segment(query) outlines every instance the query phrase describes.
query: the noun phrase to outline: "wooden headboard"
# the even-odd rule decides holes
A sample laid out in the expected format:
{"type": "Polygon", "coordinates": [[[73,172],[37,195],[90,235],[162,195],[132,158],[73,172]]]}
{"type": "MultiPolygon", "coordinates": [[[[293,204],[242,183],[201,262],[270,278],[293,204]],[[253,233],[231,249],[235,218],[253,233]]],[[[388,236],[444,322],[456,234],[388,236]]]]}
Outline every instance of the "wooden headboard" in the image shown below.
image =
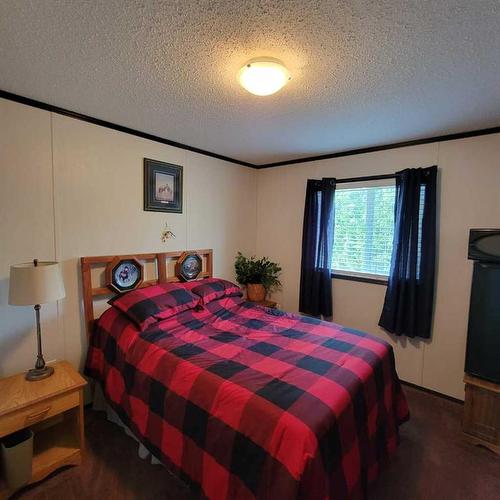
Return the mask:
{"type": "Polygon", "coordinates": [[[116,260],[135,259],[141,263],[147,264],[143,281],[136,288],[142,288],[160,283],[175,282],[181,281],[175,270],[177,261],[187,253],[196,253],[202,258],[202,271],[197,279],[212,277],[213,273],[213,256],[212,249],[195,250],[158,253],[81,257],[81,266],[83,293],[83,301],[85,324],[88,338],[92,332],[95,319],[94,310],[94,301],[105,296],[112,296],[118,294],[102,281],[107,265],[116,260]]]}

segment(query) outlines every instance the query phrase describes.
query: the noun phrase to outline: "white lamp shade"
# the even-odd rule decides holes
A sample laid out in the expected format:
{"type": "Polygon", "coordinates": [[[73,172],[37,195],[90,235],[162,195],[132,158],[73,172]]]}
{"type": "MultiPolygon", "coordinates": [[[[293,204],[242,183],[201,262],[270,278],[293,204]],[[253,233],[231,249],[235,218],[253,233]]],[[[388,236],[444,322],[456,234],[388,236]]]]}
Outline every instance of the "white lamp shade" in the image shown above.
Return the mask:
{"type": "Polygon", "coordinates": [[[35,267],[34,262],[18,264],[11,266],[10,273],[9,305],[32,305],[41,304],[56,301],[65,297],[65,291],[60,267],[57,262],[47,262],[39,261],[35,267]]]}

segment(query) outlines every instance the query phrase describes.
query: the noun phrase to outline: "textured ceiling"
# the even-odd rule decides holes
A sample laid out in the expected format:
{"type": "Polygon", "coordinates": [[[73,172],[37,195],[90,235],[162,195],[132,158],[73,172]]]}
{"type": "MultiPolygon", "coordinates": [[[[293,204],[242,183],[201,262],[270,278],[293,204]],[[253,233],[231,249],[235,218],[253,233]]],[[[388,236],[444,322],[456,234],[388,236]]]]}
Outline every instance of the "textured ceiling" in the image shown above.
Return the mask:
{"type": "Polygon", "coordinates": [[[95,1],[1,0],[0,5],[0,89],[227,156],[258,164],[500,125],[500,0],[423,0],[267,1],[263,0],[201,1],[117,0],[95,1]],[[268,97],[251,96],[239,86],[235,76],[247,59],[262,55],[277,57],[287,65],[294,79],[279,93],[268,97]]]}

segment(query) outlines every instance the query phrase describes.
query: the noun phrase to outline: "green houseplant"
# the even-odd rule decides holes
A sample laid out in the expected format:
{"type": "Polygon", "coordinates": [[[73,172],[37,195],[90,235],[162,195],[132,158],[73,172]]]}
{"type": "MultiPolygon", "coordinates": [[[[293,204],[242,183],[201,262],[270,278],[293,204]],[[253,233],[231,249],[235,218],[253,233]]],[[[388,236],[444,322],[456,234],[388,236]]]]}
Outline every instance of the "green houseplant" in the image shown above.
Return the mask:
{"type": "Polygon", "coordinates": [[[271,261],[266,257],[258,259],[254,256],[247,258],[239,251],[235,260],[235,270],[237,282],[242,286],[246,286],[248,300],[257,302],[264,300],[268,292],[279,289],[281,285],[279,278],[282,269],[279,264],[271,261]]]}

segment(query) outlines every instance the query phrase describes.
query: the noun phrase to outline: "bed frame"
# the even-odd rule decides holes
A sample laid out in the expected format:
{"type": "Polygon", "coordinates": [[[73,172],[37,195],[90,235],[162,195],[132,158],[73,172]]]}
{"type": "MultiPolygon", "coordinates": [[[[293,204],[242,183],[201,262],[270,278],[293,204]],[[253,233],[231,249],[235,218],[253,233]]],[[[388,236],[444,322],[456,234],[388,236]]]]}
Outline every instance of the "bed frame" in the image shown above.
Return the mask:
{"type": "Polygon", "coordinates": [[[143,288],[160,283],[177,282],[183,281],[176,274],[176,263],[189,253],[196,253],[202,258],[202,270],[197,279],[213,277],[213,254],[212,249],[203,249],[195,250],[160,253],[154,253],[119,255],[81,257],[81,269],[83,292],[83,305],[87,338],[91,336],[96,318],[94,312],[94,300],[98,300],[104,297],[117,295],[116,291],[109,287],[109,283],[93,285],[93,282],[102,281],[102,276],[106,275],[106,267],[115,260],[135,259],[141,263],[151,263],[154,270],[155,277],[140,282],[136,288],[143,288]],[[101,268],[101,278],[92,272],[94,268],[101,268]]]}

